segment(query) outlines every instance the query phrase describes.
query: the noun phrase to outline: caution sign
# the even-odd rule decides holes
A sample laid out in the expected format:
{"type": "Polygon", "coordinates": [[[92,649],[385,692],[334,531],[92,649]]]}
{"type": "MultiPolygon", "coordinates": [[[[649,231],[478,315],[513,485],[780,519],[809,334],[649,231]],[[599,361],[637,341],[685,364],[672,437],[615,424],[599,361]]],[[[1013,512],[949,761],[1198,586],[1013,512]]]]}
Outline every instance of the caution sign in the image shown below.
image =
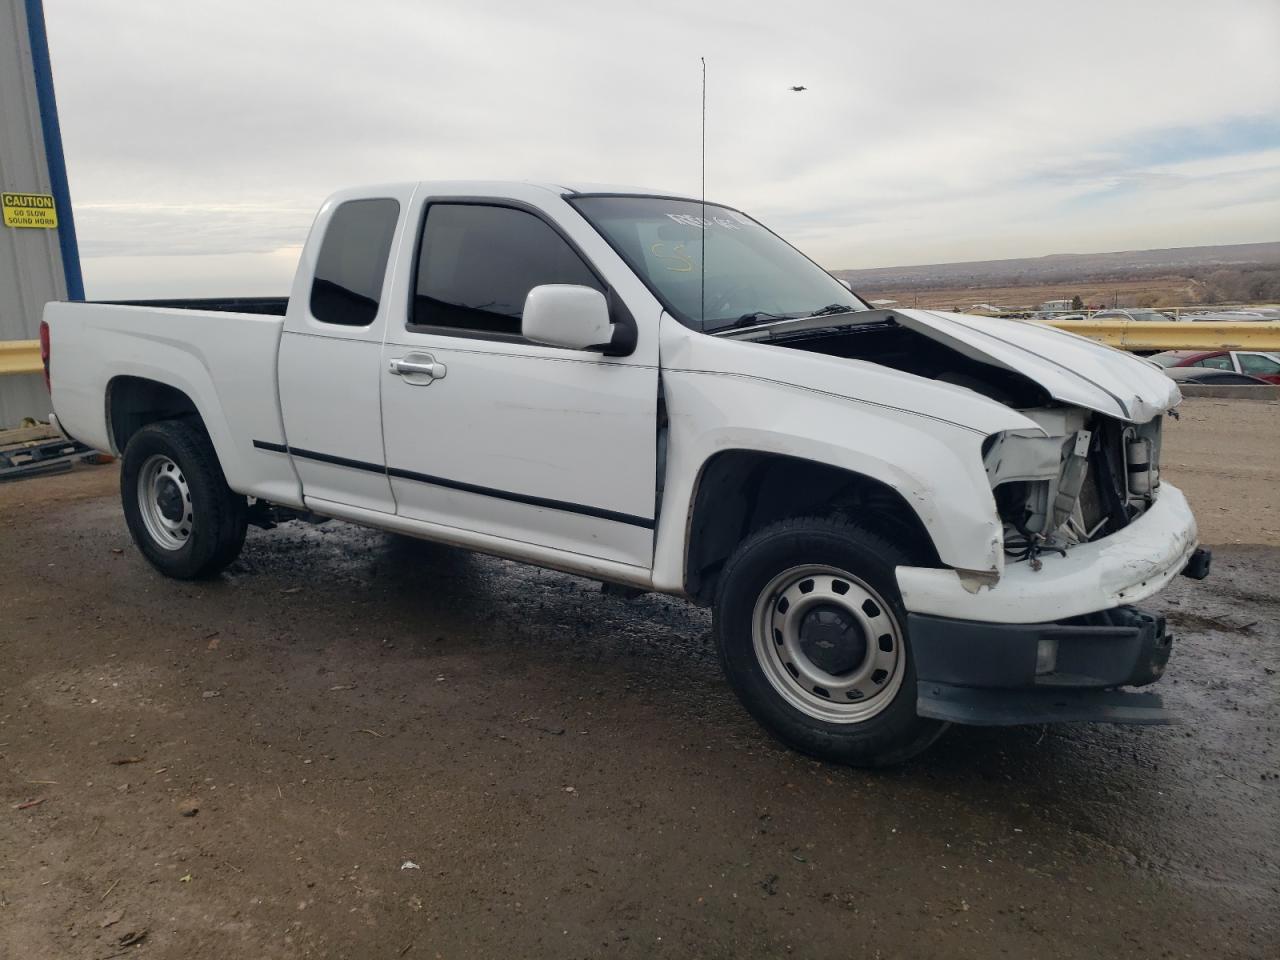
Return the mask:
{"type": "Polygon", "coordinates": [[[2,204],[4,225],[8,227],[53,229],[58,226],[57,215],[53,197],[49,195],[5,192],[0,197],[2,204]]]}

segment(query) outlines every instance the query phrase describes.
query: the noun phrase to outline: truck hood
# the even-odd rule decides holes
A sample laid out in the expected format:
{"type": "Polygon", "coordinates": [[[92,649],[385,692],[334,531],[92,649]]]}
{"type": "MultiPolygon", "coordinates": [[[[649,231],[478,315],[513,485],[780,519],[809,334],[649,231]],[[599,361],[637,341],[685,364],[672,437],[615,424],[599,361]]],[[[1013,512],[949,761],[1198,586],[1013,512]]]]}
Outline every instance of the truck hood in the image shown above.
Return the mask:
{"type": "MultiPolygon", "coordinates": [[[[1182,398],[1176,384],[1166,374],[1139,358],[1058,329],[1024,321],[973,316],[964,314],[919,310],[874,311],[971,359],[998,366],[1036,381],[1057,401],[1089,409],[1129,422],[1144,423],[1178,404],[1182,398]]],[[[860,312],[857,320],[864,321],[868,315],[860,312]]]]}

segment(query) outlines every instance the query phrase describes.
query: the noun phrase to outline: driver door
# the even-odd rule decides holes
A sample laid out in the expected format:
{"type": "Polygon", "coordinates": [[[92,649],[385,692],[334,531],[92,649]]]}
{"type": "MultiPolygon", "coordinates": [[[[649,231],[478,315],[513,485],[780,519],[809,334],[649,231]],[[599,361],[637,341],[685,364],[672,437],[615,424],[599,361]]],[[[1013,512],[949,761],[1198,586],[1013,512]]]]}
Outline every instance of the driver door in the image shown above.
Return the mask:
{"type": "Polygon", "coordinates": [[[526,341],[520,334],[521,311],[529,289],[545,283],[573,283],[606,291],[610,284],[577,243],[535,206],[505,200],[451,199],[447,196],[427,198],[406,317],[389,325],[382,355],[381,390],[387,468],[399,516],[649,569],[652,564],[655,506],[658,379],[655,330],[641,326],[640,345],[630,357],[607,357],[598,352],[551,347],[526,341]]]}

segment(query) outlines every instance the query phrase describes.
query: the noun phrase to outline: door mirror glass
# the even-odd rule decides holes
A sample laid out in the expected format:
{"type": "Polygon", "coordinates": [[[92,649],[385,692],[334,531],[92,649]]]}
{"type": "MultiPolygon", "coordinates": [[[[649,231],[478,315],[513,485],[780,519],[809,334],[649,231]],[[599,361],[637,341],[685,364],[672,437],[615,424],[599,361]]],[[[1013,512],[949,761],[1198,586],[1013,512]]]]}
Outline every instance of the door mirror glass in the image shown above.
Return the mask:
{"type": "Polygon", "coordinates": [[[585,286],[566,284],[543,284],[530,290],[524,304],[521,332],[524,338],[536,343],[573,349],[605,348],[611,343],[613,333],[606,297],[598,291],[585,286]]]}

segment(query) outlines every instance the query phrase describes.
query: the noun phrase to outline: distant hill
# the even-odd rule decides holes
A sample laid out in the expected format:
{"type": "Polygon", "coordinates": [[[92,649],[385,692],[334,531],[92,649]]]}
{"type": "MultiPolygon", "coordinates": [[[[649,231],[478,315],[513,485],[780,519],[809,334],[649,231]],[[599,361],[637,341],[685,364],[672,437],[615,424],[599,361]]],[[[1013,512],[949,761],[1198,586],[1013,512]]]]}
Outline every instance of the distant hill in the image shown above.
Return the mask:
{"type": "Polygon", "coordinates": [[[1164,276],[1182,277],[1199,276],[1215,270],[1255,267],[1280,267],[1280,241],[1273,242],[1084,254],[1056,254],[1035,258],[963,262],[864,269],[837,269],[832,272],[860,290],[928,290],[944,288],[1011,287],[1079,283],[1100,283],[1164,276]]]}

